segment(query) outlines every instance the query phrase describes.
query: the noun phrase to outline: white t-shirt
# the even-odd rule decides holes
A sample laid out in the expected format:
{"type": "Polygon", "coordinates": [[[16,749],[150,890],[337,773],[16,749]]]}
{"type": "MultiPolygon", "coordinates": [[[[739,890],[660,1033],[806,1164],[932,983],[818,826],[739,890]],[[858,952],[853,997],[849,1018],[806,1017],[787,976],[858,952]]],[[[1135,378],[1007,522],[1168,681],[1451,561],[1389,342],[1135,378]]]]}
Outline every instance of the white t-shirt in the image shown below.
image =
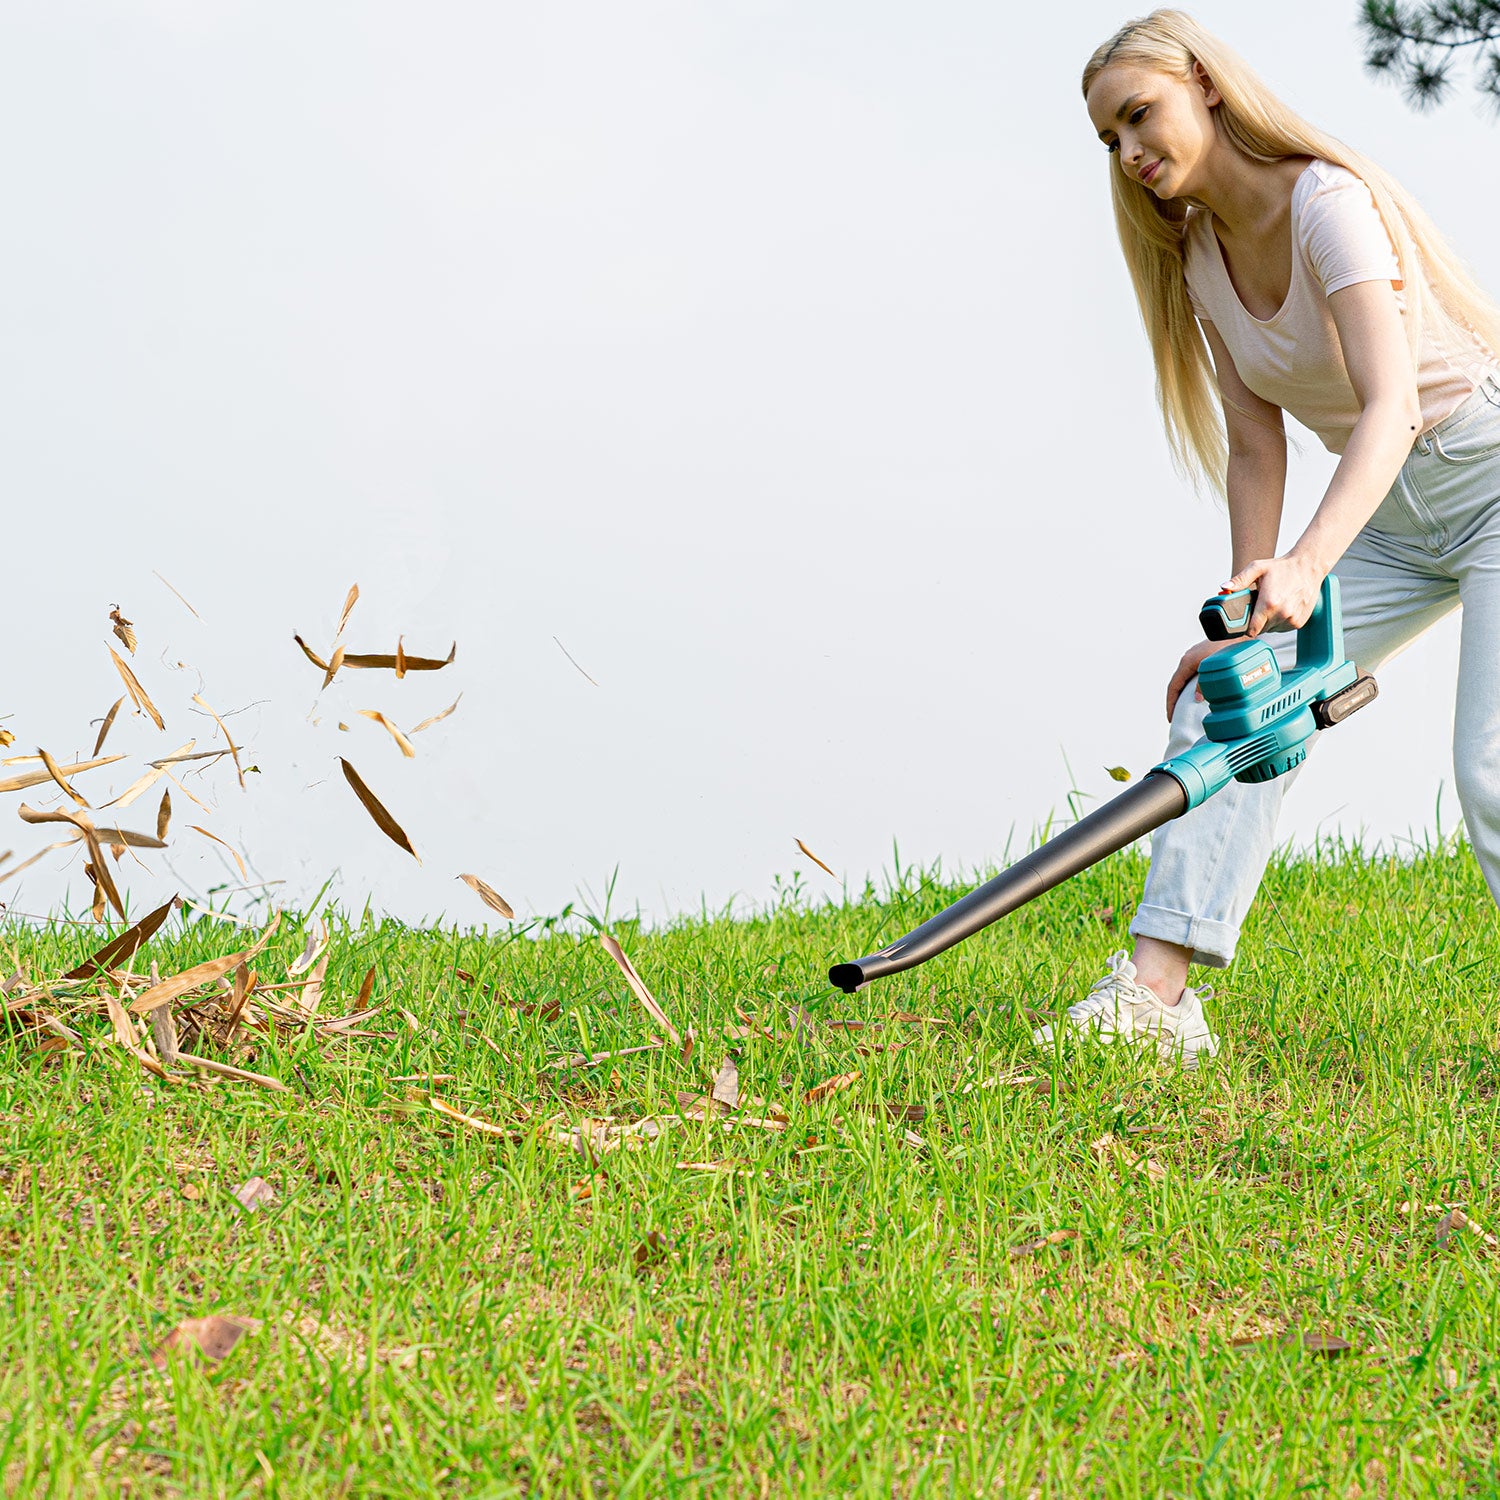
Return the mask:
{"type": "MultiPolygon", "coordinates": [[[[1232,284],[1208,210],[1194,208],[1186,224],[1184,273],[1194,314],[1215,324],[1246,387],[1315,432],[1331,452],[1342,453],[1361,410],[1347,371],[1327,295],[1361,281],[1402,279],[1397,256],[1369,189],[1362,179],[1339,165],[1315,158],[1295,180],[1291,205],[1293,256],[1290,290],[1281,308],[1267,321],[1247,312],[1232,284]]],[[[1466,330],[1446,328],[1447,319],[1423,318],[1417,377],[1424,431],[1456,409],[1489,371],[1500,371],[1500,361],[1466,330]]],[[[1435,297],[1424,275],[1417,306],[1435,308],[1435,297]]],[[[1404,318],[1407,314],[1406,291],[1394,292],[1404,318]]]]}

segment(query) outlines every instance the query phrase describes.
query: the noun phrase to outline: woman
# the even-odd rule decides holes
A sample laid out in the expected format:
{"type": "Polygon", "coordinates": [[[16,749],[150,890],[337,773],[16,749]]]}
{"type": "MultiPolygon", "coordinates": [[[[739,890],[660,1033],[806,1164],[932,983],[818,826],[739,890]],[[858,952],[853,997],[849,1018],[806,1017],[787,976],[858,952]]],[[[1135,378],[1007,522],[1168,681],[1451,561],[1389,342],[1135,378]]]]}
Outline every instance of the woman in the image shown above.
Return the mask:
{"type": "MultiPolygon", "coordinates": [[[[1283,631],[1275,650],[1284,668],[1330,570],[1340,579],[1347,655],[1369,672],[1461,603],[1464,607],[1454,744],[1455,776],[1469,837],[1491,891],[1500,901],[1500,358],[1500,310],[1485,297],[1414,200],[1372,162],[1305,122],[1278,100],[1237,56],[1180,11],[1162,9],[1124,27],[1089,59],[1082,81],[1089,116],[1108,153],[1116,222],[1156,365],[1158,398],[1177,465],[1227,498],[1233,573],[1222,588],[1260,590],[1250,632],[1283,631]],[[1341,460],[1311,523],[1286,553],[1276,555],[1287,462],[1283,411],[1312,429],[1341,460]]],[[[1273,845],[1277,814],[1291,774],[1263,784],[1231,786],[1154,834],[1149,875],[1130,931],[1136,942],[1059,1025],[1036,1033],[1039,1045],[1087,1030],[1106,1040],[1150,1040],[1190,1065],[1216,1049],[1199,992],[1185,986],[1190,963],[1226,967],[1273,845]]],[[[1184,654],[1168,685],[1169,757],[1200,738],[1205,705],[1189,687],[1203,658],[1226,643],[1198,642],[1184,654]]]]}

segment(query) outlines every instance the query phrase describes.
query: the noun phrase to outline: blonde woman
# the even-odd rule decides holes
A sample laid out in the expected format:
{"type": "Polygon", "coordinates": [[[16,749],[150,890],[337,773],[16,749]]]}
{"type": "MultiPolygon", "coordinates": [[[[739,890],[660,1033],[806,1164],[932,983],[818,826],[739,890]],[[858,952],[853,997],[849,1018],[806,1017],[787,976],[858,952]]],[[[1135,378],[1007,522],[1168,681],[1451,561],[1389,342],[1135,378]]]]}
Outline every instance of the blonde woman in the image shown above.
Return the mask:
{"type": "MultiPolygon", "coordinates": [[[[1282,631],[1275,648],[1284,668],[1330,570],[1340,579],[1347,656],[1369,672],[1461,603],[1464,607],[1454,740],[1454,771],[1469,838],[1491,891],[1500,901],[1500,357],[1500,310],[1486,298],[1413,198],[1371,161],[1298,117],[1231,51],[1181,11],[1162,9],[1125,26],[1090,58],[1081,80],[1089,117],[1107,153],[1116,224],[1155,361],[1158,397],[1173,455],[1183,473],[1227,499],[1232,565],[1223,589],[1258,588],[1251,633],[1282,631]],[[1284,412],[1313,430],[1340,461],[1310,524],[1285,552],[1276,553],[1287,463],[1284,412]]],[[[1105,1040],[1151,1040],[1189,1064],[1217,1049],[1198,992],[1186,985],[1190,965],[1227,966],[1273,845],[1278,811],[1292,774],[1257,786],[1236,783],[1154,835],[1146,887],[1130,928],[1135,949],[1113,955],[1108,974],[1037,1043],[1088,1030],[1105,1040]]],[[[1199,738],[1206,708],[1192,687],[1201,660],[1226,643],[1199,642],[1186,651],[1167,685],[1168,757],[1199,738]]]]}

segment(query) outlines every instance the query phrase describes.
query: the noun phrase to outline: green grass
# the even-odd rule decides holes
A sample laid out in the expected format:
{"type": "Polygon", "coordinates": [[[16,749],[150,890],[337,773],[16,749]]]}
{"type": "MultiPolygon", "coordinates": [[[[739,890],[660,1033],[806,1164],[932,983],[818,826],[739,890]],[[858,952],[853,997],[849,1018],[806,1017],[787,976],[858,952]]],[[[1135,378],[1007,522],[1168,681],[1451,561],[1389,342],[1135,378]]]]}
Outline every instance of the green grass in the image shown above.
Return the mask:
{"type": "MultiPolygon", "coordinates": [[[[822,982],[829,960],[857,956],[939,908],[957,890],[907,871],[896,887],[814,907],[793,888],[756,919],[687,919],[659,931],[609,924],[673,1021],[698,1035],[689,1060],[670,1047],[579,1070],[548,1070],[560,1055],[644,1044],[653,1028],[589,928],[573,921],[520,939],[367,921],[336,925],[322,1013],[344,1013],[373,965],[376,1036],[327,1041],[306,1026],[255,1034],[223,1056],[288,1083],[289,1094],[229,1080],[159,1082],[115,1043],[93,986],[28,1001],[11,1015],[3,1043],[0,1229],[7,1303],[0,1318],[0,1473],[11,1496],[1084,1495],[1497,1494],[1498,1252],[1469,1230],[1438,1244],[1436,1207],[1456,1204],[1500,1232],[1495,1161],[1500,950],[1495,909],[1468,848],[1449,844],[1400,863],[1346,848],[1273,864],[1232,968],[1214,976],[1221,1055],[1194,1075],[1120,1050],[1037,1057],[1025,1008],[1059,1009],[1080,996],[1120,945],[1145,869],[1140,850],[1114,857],[930,965],[844,998],[822,982]],[[782,1132],[674,1122],[641,1148],[583,1156],[552,1139],[586,1118],[676,1115],[678,1091],[703,1091],[731,1048],[743,1091],[786,1110],[782,1132]],[[150,1357],[176,1323],[215,1312],[259,1321],[221,1361],[150,1357]],[[488,1137],[430,1109],[425,1074],[456,1075],[434,1092],[515,1137],[488,1137]],[[1331,1359],[1275,1337],[1288,1328],[1344,1337],[1353,1350],[1331,1359]],[[253,1174],[271,1181],[276,1202],[245,1214],[230,1193],[253,1174]],[[904,1010],[944,1022],[836,1029],[830,1019],[882,1020],[904,1010]],[[57,1014],[82,1040],[56,1051],[34,1019],[57,1014]],[[857,1083],[810,1106],[807,1089],[857,1068],[857,1083]],[[926,1106],[909,1142],[884,1106],[926,1106]],[[1077,1236],[1018,1257],[1011,1250],[1057,1229],[1077,1236]],[[770,1034],[725,1039],[741,1012],[770,1034]]],[[[134,962],[166,973],[239,946],[235,928],[177,913],[134,962]]],[[[85,927],[0,929],[4,945],[33,978],[60,974],[103,941],[85,927]]],[[[273,984],[303,945],[303,920],[288,916],[255,967],[273,984]]]]}

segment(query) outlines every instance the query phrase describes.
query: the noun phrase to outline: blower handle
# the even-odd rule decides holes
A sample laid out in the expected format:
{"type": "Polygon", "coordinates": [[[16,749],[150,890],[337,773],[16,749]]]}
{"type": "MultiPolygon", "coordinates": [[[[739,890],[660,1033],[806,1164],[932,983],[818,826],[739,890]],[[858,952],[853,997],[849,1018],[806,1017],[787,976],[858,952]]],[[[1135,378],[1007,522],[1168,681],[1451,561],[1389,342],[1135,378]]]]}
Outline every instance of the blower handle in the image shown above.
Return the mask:
{"type": "Polygon", "coordinates": [[[1215,641],[1227,640],[1243,636],[1247,633],[1258,595],[1258,589],[1248,588],[1217,596],[1206,601],[1199,615],[1200,624],[1207,639],[1215,641]]]}

